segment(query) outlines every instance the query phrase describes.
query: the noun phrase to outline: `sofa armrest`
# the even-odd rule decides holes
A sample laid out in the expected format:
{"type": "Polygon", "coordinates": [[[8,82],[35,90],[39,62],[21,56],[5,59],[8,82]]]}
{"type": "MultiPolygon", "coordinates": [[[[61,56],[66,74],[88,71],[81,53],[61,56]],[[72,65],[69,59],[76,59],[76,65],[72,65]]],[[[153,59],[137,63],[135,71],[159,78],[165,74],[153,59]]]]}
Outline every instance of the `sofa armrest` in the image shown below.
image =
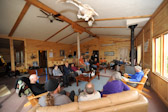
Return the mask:
{"type": "Polygon", "coordinates": [[[138,82],[126,81],[123,79],[120,80],[123,82],[127,82],[137,84],[144,84],[146,83],[138,82]]]}

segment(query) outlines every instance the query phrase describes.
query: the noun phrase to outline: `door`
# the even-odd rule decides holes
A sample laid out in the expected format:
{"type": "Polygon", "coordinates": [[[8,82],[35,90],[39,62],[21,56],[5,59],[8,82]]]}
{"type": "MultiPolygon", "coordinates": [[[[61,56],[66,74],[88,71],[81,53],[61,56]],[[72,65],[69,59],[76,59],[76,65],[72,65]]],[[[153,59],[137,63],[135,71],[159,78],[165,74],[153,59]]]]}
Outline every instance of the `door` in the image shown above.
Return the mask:
{"type": "Polygon", "coordinates": [[[93,55],[95,59],[96,57],[99,63],[99,51],[98,50],[94,50],[93,53],[95,55],[93,55]]]}
{"type": "Polygon", "coordinates": [[[39,66],[43,68],[46,68],[47,66],[47,51],[41,51],[40,49],[39,54],[39,66]]]}

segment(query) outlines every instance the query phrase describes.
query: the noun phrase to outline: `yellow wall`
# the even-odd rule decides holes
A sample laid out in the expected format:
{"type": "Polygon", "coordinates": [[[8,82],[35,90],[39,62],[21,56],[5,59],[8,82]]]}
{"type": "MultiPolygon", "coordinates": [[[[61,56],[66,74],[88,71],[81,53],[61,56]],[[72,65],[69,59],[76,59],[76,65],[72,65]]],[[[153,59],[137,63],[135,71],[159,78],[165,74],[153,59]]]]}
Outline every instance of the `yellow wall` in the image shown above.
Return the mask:
{"type": "MultiPolygon", "coordinates": [[[[119,49],[124,47],[125,49],[125,47],[129,49],[127,50],[130,50],[130,39],[128,38],[115,38],[107,36],[101,36],[98,38],[96,38],[86,42],[82,43],[80,47],[81,49],[81,53],[89,52],[89,58],[91,57],[93,50],[99,50],[99,58],[107,58],[105,59],[109,62],[113,60],[114,59],[119,59],[119,49]],[[112,51],[114,52],[114,56],[104,56],[104,52],[106,52],[107,51],[112,51]],[[102,44],[113,44],[115,45],[107,46],[102,46],[102,44]]],[[[73,49],[74,52],[77,49],[76,46],[73,49]]]]}
{"type": "MultiPolygon", "coordinates": [[[[159,12],[154,14],[157,14],[153,16],[152,17],[149,22],[145,26],[136,38],[136,46],[141,45],[139,44],[143,45],[143,54],[142,52],[143,58],[142,56],[143,64],[143,68],[150,68],[152,72],[152,39],[160,34],[166,32],[164,31],[168,31],[168,1],[166,0],[165,0],[160,7],[156,12],[159,12]],[[145,53],[144,48],[144,44],[148,41],[149,41],[148,49],[145,53]]],[[[155,73],[151,72],[150,72],[149,76],[149,80],[151,84],[151,86],[160,97],[164,103],[168,106],[168,80],[165,80],[167,79],[161,77],[155,73]]]]}
{"type": "Polygon", "coordinates": [[[33,40],[27,39],[25,41],[25,49],[27,56],[27,64],[28,64],[32,65],[33,61],[35,61],[39,62],[38,51],[41,50],[47,51],[47,56],[48,64],[49,68],[51,66],[53,66],[53,61],[60,60],[61,60],[65,57],[61,56],[60,55],[60,50],[64,50],[65,52],[65,56],[68,56],[70,54],[70,50],[72,47],[72,45],[63,44],[59,44],[54,42],[46,42],[37,40],[33,40]],[[31,59],[31,56],[32,54],[36,56],[36,58],[35,59],[31,59]],[[53,52],[53,57],[49,57],[49,53],[52,52],[53,52]]]}

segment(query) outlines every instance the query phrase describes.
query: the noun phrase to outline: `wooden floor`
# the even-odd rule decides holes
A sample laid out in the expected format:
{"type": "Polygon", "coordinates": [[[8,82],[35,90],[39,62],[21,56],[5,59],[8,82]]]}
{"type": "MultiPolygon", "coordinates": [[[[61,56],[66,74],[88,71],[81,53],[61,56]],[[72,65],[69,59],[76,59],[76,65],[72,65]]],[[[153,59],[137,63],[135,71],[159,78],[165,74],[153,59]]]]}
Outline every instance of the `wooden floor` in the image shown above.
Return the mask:
{"type": "MultiPolygon", "coordinates": [[[[24,112],[28,111],[31,107],[31,106],[25,108],[25,107],[22,106],[27,102],[27,99],[24,97],[19,98],[17,94],[15,92],[14,87],[16,79],[17,78],[10,78],[6,76],[4,77],[1,76],[0,79],[0,85],[4,84],[8,86],[7,87],[11,90],[12,94],[9,95],[1,98],[0,96],[0,112],[24,112]]],[[[153,98],[147,100],[149,100],[149,103],[148,112],[168,112],[168,109],[160,99],[156,93],[149,87],[148,88],[150,91],[149,95],[153,98]]]]}

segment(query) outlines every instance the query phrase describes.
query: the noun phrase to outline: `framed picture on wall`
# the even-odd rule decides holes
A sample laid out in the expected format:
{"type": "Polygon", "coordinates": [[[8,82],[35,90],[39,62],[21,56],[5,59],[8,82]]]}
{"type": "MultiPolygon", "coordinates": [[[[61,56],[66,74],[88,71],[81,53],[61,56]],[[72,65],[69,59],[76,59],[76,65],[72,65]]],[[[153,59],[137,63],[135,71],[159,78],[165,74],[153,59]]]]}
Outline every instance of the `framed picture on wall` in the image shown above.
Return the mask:
{"type": "Polygon", "coordinates": [[[64,50],[60,50],[60,56],[65,56],[65,51],[64,50]]]}
{"type": "Polygon", "coordinates": [[[106,51],[105,53],[104,51],[104,56],[114,56],[114,51],[106,51]]]}

